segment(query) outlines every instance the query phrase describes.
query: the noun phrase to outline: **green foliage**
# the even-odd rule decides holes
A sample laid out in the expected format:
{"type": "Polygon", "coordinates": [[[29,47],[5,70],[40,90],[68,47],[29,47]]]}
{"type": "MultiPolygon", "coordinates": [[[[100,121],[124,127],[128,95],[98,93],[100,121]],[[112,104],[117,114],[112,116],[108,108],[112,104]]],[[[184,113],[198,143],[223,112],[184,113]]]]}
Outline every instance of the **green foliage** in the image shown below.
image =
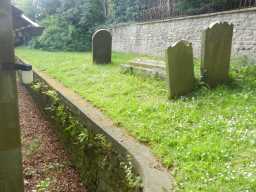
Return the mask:
{"type": "Polygon", "coordinates": [[[51,16],[57,13],[59,9],[61,6],[61,4],[62,0],[37,0],[33,2],[36,4],[37,10],[37,19],[39,19],[40,20],[45,18],[46,17],[51,16]]]}
{"type": "Polygon", "coordinates": [[[139,12],[140,5],[140,1],[138,0],[112,0],[111,3],[110,2],[108,6],[112,6],[113,13],[111,14],[109,19],[112,19],[112,22],[124,22],[131,21],[135,20],[136,17],[139,12]]]}
{"type": "MultiPolygon", "coordinates": [[[[24,49],[17,49],[17,55],[33,64],[37,68],[46,72],[85,98],[99,108],[117,124],[125,128],[131,134],[142,142],[147,143],[165,165],[171,169],[177,181],[177,190],[185,192],[192,191],[247,191],[251,192],[256,191],[256,129],[256,99],[256,68],[255,61],[251,60],[245,65],[246,58],[233,61],[231,73],[233,81],[211,90],[204,86],[199,86],[191,96],[171,101],[167,99],[167,88],[164,81],[120,73],[120,64],[125,63],[136,56],[132,55],[113,53],[113,64],[101,66],[91,64],[91,54],[77,53],[67,53],[63,52],[53,53],[24,49]]],[[[197,69],[196,73],[199,77],[199,67],[196,63],[197,69]]]]}
{"type": "Polygon", "coordinates": [[[231,6],[236,7],[239,5],[240,0],[203,0],[205,1],[199,0],[179,0],[177,3],[177,8],[181,9],[185,12],[190,13],[200,13],[200,11],[209,10],[214,11],[223,10],[223,9],[231,7],[231,6]]]}
{"type": "Polygon", "coordinates": [[[35,39],[31,42],[31,46],[34,48],[46,50],[61,50],[80,51],[89,50],[91,47],[91,37],[97,26],[104,23],[105,17],[101,0],[69,0],[57,1],[50,0],[46,1],[42,1],[39,5],[38,19],[40,20],[41,25],[45,27],[45,31],[43,33],[41,37],[35,39]]]}
{"type": "Polygon", "coordinates": [[[50,178],[46,178],[46,179],[39,182],[36,187],[37,187],[37,192],[43,192],[48,191],[49,187],[51,183],[51,179],[50,178]]]}
{"type": "Polygon", "coordinates": [[[134,169],[133,165],[129,159],[132,159],[128,157],[127,160],[128,158],[128,163],[126,162],[121,162],[120,165],[125,172],[126,176],[126,179],[128,183],[131,188],[135,188],[139,186],[141,186],[142,182],[141,178],[139,176],[135,176],[134,173],[134,169]]]}
{"type": "Polygon", "coordinates": [[[48,17],[42,21],[42,25],[46,27],[43,33],[39,38],[35,39],[31,42],[31,46],[35,48],[39,48],[47,50],[73,50],[76,46],[76,49],[81,49],[83,48],[77,45],[75,40],[72,38],[75,32],[75,28],[64,20],[59,18],[58,16],[50,16],[48,17]]]}
{"type": "Polygon", "coordinates": [[[40,147],[41,143],[39,139],[37,138],[33,138],[35,139],[32,139],[31,143],[30,143],[26,146],[25,147],[26,156],[31,156],[35,153],[37,152],[40,147]]]}
{"type": "MultiPolygon", "coordinates": [[[[120,190],[128,192],[140,191],[141,185],[140,177],[135,174],[134,168],[129,158],[127,158],[118,153],[118,152],[107,139],[104,135],[97,133],[91,129],[86,127],[86,122],[80,120],[80,118],[73,114],[67,105],[65,105],[56,92],[49,87],[43,82],[36,80],[31,86],[32,94],[37,100],[40,106],[44,108],[45,113],[55,124],[56,130],[58,134],[63,141],[67,150],[71,154],[73,165],[79,170],[82,181],[85,183],[89,191],[116,191],[120,190]]],[[[44,189],[48,183],[44,181],[40,183],[40,188],[44,189]]]]}
{"type": "Polygon", "coordinates": [[[36,19],[37,14],[39,10],[38,11],[36,1],[32,0],[13,0],[12,3],[12,4],[16,6],[20,9],[23,10],[23,11],[25,14],[26,15],[32,19],[36,19]]]}

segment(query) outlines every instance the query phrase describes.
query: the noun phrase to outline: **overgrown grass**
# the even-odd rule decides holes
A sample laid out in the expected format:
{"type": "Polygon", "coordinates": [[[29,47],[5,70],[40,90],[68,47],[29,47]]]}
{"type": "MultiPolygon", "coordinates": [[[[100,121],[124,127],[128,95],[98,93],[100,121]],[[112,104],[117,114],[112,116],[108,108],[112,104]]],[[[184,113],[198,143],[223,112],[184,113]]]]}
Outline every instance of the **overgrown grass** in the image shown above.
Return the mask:
{"type": "Polygon", "coordinates": [[[113,64],[107,65],[92,65],[90,53],[45,52],[20,48],[16,50],[18,56],[33,64],[38,69],[47,73],[75,91],[99,108],[120,126],[126,129],[139,140],[149,145],[162,162],[173,171],[178,184],[177,191],[217,191],[229,192],[240,191],[256,191],[256,90],[256,65],[244,65],[246,60],[239,60],[233,63],[232,72],[232,81],[226,85],[220,86],[215,89],[210,90],[204,86],[199,86],[191,96],[171,101],[167,101],[167,88],[164,81],[120,73],[119,65],[135,57],[135,55],[113,53],[113,64]]]}

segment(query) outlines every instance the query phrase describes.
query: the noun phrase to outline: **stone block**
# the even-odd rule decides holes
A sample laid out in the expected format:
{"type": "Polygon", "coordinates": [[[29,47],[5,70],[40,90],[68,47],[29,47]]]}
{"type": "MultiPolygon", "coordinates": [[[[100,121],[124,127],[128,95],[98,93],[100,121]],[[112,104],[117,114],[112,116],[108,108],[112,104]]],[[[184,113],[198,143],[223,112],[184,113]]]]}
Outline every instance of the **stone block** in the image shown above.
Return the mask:
{"type": "Polygon", "coordinates": [[[192,91],[195,79],[194,76],[193,52],[192,44],[184,40],[176,42],[173,46],[170,46],[167,50],[166,57],[167,67],[167,77],[169,92],[169,98],[175,98],[180,96],[184,96],[192,91]]]}
{"type": "Polygon", "coordinates": [[[156,60],[140,59],[136,59],[131,61],[127,64],[123,64],[121,65],[123,73],[124,72],[131,72],[131,73],[140,75],[154,77],[162,79],[166,79],[166,75],[165,62],[161,60],[156,60]]]}
{"type": "Polygon", "coordinates": [[[206,82],[210,87],[214,87],[221,83],[227,81],[229,77],[229,73],[231,53],[232,45],[233,29],[233,25],[226,22],[214,22],[203,32],[202,41],[201,67],[201,74],[202,80],[206,82]]]}
{"type": "Polygon", "coordinates": [[[92,41],[92,49],[93,59],[93,63],[98,64],[104,64],[111,63],[112,55],[112,36],[110,32],[108,30],[104,29],[100,29],[93,34],[92,41]]]}

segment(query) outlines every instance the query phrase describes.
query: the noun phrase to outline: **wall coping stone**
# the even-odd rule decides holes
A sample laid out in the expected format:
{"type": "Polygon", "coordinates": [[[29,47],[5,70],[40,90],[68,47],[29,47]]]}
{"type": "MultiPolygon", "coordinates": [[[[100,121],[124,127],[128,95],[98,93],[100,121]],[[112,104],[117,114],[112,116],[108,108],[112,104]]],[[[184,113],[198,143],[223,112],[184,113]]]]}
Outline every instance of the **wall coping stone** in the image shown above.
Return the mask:
{"type": "Polygon", "coordinates": [[[99,132],[107,137],[114,144],[118,146],[120,151],[122,151],[127,154],[131,155],[134,165],[141,177],[143,182],[143,192],[169,192],[174,191],[175,182],[169,171],[161,165],[161,163],[153,155],[148,147],[138,142],[137,140],[130,136],[128,134],[125,130],[118,127],[114,125],[112,121],[103,114],[100,110],[96,108],[91,104],[83,98],[75,93],[71,90],[65,87],[60,83],[46,74],[35,69],[33,71],[35,75],[41,79],[58,93],[62,97],[66,104],[70,107],[72,111],[76,110],[79,115],[90,121],[97,130],[94,131],[99,132]]]}
{"type": "Polygon", "coordinates": [[[248,12],[256,12],[256,7],[252,7],[254,8],[249,8],[241,9],[226,11],[211,13],[202,14],[198,15],[188,16],[178,17],[167,19],[161,20],[157,20],[144,22],[122,23],[115,25],[114,25],[109,28],[116,28],[128,26],[133,25],[143,25],[152,24],[163,23],[168,22],[181,20],[194,19],[198,19],[208,17],[212,17],[221,15],[234,14],[248,12]]]}

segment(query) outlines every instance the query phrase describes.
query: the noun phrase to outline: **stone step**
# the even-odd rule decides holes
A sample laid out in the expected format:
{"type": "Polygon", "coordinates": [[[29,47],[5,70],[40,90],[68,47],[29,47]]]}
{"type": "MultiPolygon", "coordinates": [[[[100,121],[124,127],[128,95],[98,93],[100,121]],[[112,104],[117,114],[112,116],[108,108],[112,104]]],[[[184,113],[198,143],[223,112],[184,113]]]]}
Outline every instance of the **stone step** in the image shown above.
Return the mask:
{"type": "Polygon", "coordinates": [[[134,66],[142,67],[145,68],[154,69],[158,69],[165,70],[165,63],[164,61],[150,60],[145,60],[138,59],[131,61],[129,64],[129,65],[134,66]]]}
{"type": "Polygon", "coordinates": [[[137,66],[129,64],[125,64],[121,65],[121,66],[123,70],[124,71],[128,71],[134,73],[134,74],[143,75],[154,77],[160,78],[161,79],[165,79],[166,77],[166,73],[165,69],[161,68],[147,68],[143,66],[137,66]]]}

